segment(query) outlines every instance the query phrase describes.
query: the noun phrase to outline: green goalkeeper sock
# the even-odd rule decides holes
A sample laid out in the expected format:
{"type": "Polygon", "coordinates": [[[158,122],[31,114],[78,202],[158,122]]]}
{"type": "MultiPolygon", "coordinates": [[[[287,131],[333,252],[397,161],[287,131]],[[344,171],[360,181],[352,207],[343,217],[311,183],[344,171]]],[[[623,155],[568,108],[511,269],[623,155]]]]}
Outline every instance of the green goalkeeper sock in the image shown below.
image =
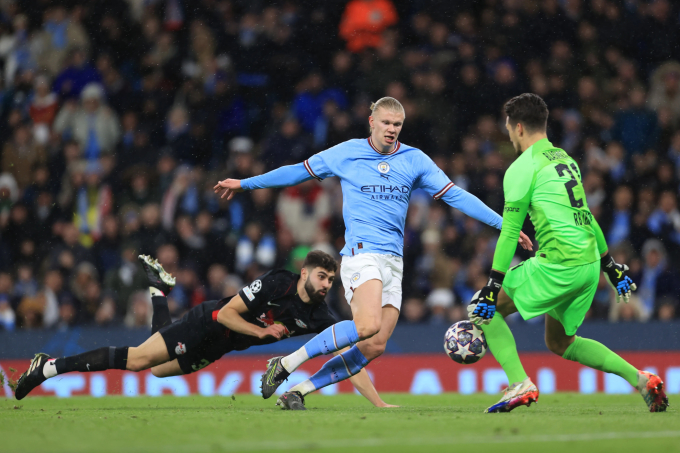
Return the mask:
{"type": "Polygon", "coordinates": [[[563,358],[573,361],[597,370],[618,375],[626,380],[635,388],[638,382],[638,370],[618,355],[599,342],[589,339],[576,336],[574,341],[565,351],[563,358]]]}
{"type": "Polygon", "coordinates": [[[496,359],[506,373],[510,386],[514,383],[520,382],[528,377],[519,358],[514,338],[509,328],[502,315],[497,312],[488,325],[482,325],[481,327],[485,335],[488,345],[496,359]]]}

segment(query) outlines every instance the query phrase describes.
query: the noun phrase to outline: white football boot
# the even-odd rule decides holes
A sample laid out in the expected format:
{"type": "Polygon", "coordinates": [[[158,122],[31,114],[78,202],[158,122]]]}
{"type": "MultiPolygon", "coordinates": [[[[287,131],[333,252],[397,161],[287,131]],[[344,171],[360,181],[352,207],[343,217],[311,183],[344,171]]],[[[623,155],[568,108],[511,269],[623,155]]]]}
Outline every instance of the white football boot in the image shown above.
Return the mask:
{"type": "Polygon", "coordinates": [[[533,403],[537,403],[539,396],[539,392],[535,384],[527,377],[525,380],[510,386],[502,391],[504,392],[503,396],[499,402],[485,410],[485,413],[494,413],[509,412],[520,406],[529,406],[533,403]]]}

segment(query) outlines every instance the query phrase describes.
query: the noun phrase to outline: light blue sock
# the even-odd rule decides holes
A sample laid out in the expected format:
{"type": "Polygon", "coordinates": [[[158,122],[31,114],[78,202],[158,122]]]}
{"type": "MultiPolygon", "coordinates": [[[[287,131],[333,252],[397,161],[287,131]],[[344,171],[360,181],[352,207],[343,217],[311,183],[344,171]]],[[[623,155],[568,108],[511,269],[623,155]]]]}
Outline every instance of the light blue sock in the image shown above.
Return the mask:
{"type": "Polygon", "coordinates": [[[309,379],[316,390],[332,384],[346,379],[356,374],[369,363],[356,345],[349,350],[341,354],[334,357],[325,363],[320,370],[309,379]]]}
{"type": "Polygon", "coordinates": [[[309,358],[311,358],[341,350],[358,342],[359,338],[354,321],[345,320],[335,324],[326,329],[306,343],[304,347],[309,358]]]}

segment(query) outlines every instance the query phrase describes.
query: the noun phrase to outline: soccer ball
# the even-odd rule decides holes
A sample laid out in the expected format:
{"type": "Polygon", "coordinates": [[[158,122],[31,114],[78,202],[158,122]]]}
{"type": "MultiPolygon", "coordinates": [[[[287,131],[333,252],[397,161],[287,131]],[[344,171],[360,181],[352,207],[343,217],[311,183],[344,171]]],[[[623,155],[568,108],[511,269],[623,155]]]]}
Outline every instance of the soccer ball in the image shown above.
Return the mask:
{"type": "Polygon", "coordinates": [[[487,350],[487,343],[483,331],[470,321],[461,321],[452,325],[446,332],[444,342],[444,348],[451,359],[460,364],[471,364],[480,360],[485,354],[487,350]]]}

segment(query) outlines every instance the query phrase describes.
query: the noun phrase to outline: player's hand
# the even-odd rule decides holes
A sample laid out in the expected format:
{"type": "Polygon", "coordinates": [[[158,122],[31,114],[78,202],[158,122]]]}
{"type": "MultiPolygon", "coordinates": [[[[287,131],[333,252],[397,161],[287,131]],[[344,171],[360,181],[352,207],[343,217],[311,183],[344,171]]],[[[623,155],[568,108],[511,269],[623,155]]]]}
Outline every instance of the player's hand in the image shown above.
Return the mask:
{"type": "Polygon", "coordinates": [[[490,323],[496,311],[496,307],[499,293],[502,287],[502,282],[505,275],[492,270],[488,283],[478,292],[474,296],[467,309],[470,320],[477,325],[490,323]]]}
{"type": "Polygon", "coordinates": [[[526,234],[521,231],[520,230],[520,234],[518,242],[519,244],[524,250],[533,251],[533,244],[531,240],[526,234]]]}
{"type": "Polygon", "coordinates": [[[236,192],[237,193],[245,190],[241,188],[241,180],[235,179],[226,179],[218,182],[214,187],[214,193],[219,195],[222,191],[221,198],[227,197],[227,200],[231,200],[236,192]]]}
{"type": "Polygon", "coordinates": [[[289,336],[289,331],[284,325],[280,324],[273,324],[268,326],[260,331],[259,339],[264,339],[270,336],[275,338],[278,340],[282,339],[285,336],[289,336]]]}
{"type": "Polygon", "coordinates": [[[628,303],[630,299],[631,293],[637,289],[636,285],[633,281],[627,274],[629,269],[627,265],[616,263],[608,252],[606,256],[601,258],[601,267],[610,286],[615,290],[617,302],[623,302],[628,303]]]}

